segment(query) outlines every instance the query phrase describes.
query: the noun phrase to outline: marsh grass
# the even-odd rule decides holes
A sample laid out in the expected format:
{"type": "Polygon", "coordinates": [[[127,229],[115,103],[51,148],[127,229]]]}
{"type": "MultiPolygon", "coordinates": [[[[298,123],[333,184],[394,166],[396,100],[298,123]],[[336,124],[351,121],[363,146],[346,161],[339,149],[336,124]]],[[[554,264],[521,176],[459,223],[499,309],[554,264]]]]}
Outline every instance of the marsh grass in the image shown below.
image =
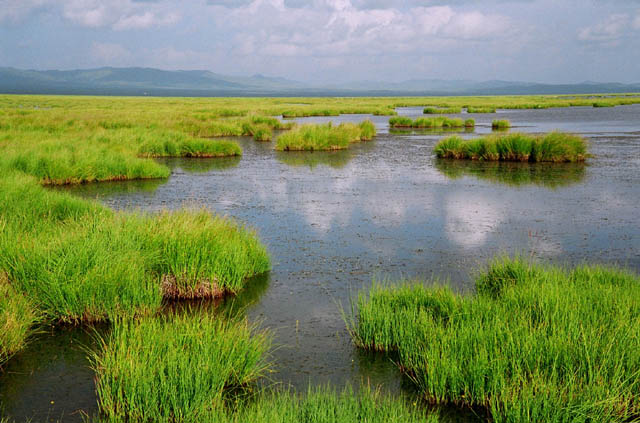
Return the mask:
{"type": "Polygon", "coordinates": [[[258,330],[244,321],[228,321],[206,313],[194,315],[184,315],[178,314],[138,320],[116,320],[108,337],[100,341],[100,348],[91,355],[92,366],[96,374],[96,387],[100,411],[108,420],[175,422],[194,422],[216,406],[221,407],[226,392],[235,388],[247,388],[270,369],[265,357],[270,345],[270,339],[266,332],[258,330]]]}
{"type": "Polygon", "coordinates": [[[256,127],[256,128],[253,132],[253,137],[255,141],[265,142],[267,141],[271,141],[273,134],[273,132],[269,126],[264,125],[260,125],[256,127]]]}
{"type": "Polygon", "coordinates": [[[478,113],[483,114],[492,113],[496,113],[496,108],[492,107],[475,106],[469,106],[466,108],[467,112],[467,113],[471,113],[473,114],[478,113]]]}
{"type": "Polygon", "coordinates": [[[189,138],[178,136],[176,140],[175,138],[156,139],[148,141],[141,145],[139,149],[139,156],[144,157],[177,157],[206,158],[219,157],[240,156],[242,152],[241,148],[236,142],[224,140],[217,140],[189,138]]]}
{"type": "Polygon", "coordinates": [[[553,132],[548,134],[538,136],[518,133],[488,136],[469,140],[465,140],[458,136],[447,137],[436,144],[433,152],[440,158],[448,158],[493,161],[548,162],[583,162],[588,156],[586,140],[580,136],[558,132],[553,132]]]}
{"type": "Polygon", "coordinates": [[[407,117],[393,117],[389,119],[389,126],[395,128],[455,128],[474,127],[476,122],[472,119],[463,120],[459,118],[436,117],[430,118],[419,118],[414,120],[407,117]]]}
{"type": "Polygon", "coordinates": [[[0,368],[15,353],[24,347],[30,334],[31,334],[33,325],[37,323],[40,318],[32,305],[26,297],[14,289],[10,284],[6,274],[0,272],[0,368]]]}
{"type": "Polygon", "coordinates": [[[427,107],[423,109],[423,114],[456,114],[461,113],[461,107],[443,107],[445,108],[437,107],[427,107]]]}
{"type": "Polygon", "coordinates": [[[580,266],[574,269],[540,266],[519,258],[510,259],[502,258],[494,261],[476,277],[476,295],[460,296],[445,286],[408,282],[394,286],[375,282],[367,295],[360,293],[357,299],[358,314],[348,320],[354,342],[360,347],[387,351],[397,350],[399,367],[408,374],[427,400],[436,403],[452,403],[487,407],[494,422],[621,422],[636,421],[640,414],[640,319],[640,277],[624,270],[599,266],[580,266]]]}
{"type": "Polygon", "coordinates": [[[496,119],[492,121],[492,129],[499,130],[506,130],[510,128],[511,124],[509,120],[501,119],[503,120],[500,120],[496,119]]]}
{"type": "Polygon", "coordinates": [[[343,123],[339,125],[333,125],[332,123],[322,124],[308,124],[302,125],[282,134],[277,138],[276,145],[276,150],[283,151],[318,151],[339,150],[348,148],[350,143],[368,140],[372,139],[375,134],[375,127],[371,121],[366,120],[359,124],[347,123],[343,123]]]}

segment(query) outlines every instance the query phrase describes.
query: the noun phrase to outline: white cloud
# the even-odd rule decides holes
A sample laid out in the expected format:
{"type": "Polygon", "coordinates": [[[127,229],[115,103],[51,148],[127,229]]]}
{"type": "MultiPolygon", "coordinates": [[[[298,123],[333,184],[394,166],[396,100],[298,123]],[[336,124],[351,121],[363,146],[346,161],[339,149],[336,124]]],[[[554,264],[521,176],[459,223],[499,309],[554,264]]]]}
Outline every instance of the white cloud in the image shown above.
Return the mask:
{"type": "Polygon", "coordinates": [[[48,0],[21,0],[17,1],[13,0],[0,0],[0,22],[7,21],[12,21],[17,22],[34,11],[46,5],[52,1],[48,0]]]}

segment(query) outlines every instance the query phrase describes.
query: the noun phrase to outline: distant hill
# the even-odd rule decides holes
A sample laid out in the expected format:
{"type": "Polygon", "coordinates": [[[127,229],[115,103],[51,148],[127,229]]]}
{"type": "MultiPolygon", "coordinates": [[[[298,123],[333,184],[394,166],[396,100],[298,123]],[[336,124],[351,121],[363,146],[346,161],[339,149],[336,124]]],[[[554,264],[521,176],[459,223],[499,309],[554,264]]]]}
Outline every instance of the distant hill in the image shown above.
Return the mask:
{"type": "Polygon", "coordinates": [[[255,75],[247,77],[228,76],[202,70],[182,71],[171,71],[149,68],[118,68],[108,67],[92,69],[60,71],[56,70],[38,71],[0,67],[0,93],[29,94],[143,95],[160,96],[317,96],[325,95],[346,96],[375,95],[379,96],[400,95],[464,95],[563,94],[633,92],[640,92],[640,84],[629,84],[588,82],[561,85],[532,83],[513,81],[488,81],[417,79],[399,82],[369,81],[358,81],[350,83],[318,85],[307,84],[282,78],[255,75]]]}

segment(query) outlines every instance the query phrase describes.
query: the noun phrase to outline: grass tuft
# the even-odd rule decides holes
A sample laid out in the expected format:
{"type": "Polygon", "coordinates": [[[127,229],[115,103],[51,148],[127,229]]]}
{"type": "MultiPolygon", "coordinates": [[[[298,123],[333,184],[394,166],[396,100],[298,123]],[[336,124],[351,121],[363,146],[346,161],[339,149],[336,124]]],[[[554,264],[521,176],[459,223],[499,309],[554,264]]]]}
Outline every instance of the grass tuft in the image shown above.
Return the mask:
{"type": "Polygon", "coordinates": [[[492,121],[492,129],[499,130],[505,130],[510,128],[511,124],[509,120],[501,119],[503,120],[496,119],[492,121]]]}
{"type": "Polygon", "coordinates": [[[437,107],[427,107],[423,109],[423,113],[426,114],[456,114],[461,113],[461,107],[447,107],[443,108],[437,107]]]}
{"type": "Polygon", "coordinates": [[[407,117],[393,117],[389,119],[389,125],[393,128],[454,128],[473,127],[476,122],[472,119],[468,119],[464,121],[458,118],[437,117],[429,118],[420,118],[413,120],[407,117]]]}
{"type": "Polygon", "coordinates": [[[308,124],[300,126],[280,135],[276,142],[276,150],[283,151],[322,151],[346,149],[353,142],[363,141],[372,139],[375,134],[375,127],[371,121],[367,120],[357,125],[352,123],[343,123],[336,126],[330,123],[324,124],[308,124]]]}
{"type": "Polygon", "coordinates": [[[39,316],[28,299],[12,287],[6,274],[0,272],[0,367],[15,353],[23,348],[32,330],[33,325],[39,321],[39,316]]]}

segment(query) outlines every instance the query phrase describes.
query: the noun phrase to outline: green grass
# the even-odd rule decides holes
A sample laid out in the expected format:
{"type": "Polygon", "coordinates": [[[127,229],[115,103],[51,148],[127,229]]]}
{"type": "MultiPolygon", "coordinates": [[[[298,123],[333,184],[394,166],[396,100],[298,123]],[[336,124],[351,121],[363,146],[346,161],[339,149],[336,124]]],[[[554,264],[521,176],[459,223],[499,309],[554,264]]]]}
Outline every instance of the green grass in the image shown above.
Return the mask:
{"type": "Polygon", "coordinates": [[[195,421],[216,406],[221,406],[226,392],[235,388],[245,388],[265,374],[269,368],[265,356],[270,346],[269,336],[264,332],[259,332],[245,322],[229,322],[206,313],[186,316],[179,314],[135,321],[117,320],[107,338],[101,341],[101,349],[92,354],[92,365],[96,375],[96,387],[100,412],[109,419],[126,421],[189,422],[195,421]]]}
{"type": "Polygon", "coordinates": [[[343,123],[339,125],[334,125],[330,123],[324,124],[307,124],[299,126],[279,136],[276,142],[276,150],[283,151],[322,151],[346,149],[353,142],[363,141],[372,139],[375,134],[375,126],[367,120],[359,124],[347,123],[343,123]]]}
{"type": "Polygon", "coordinates": [[[253,133],[253,137],[255,141],[260,141],[262,142],[271,141],[273,134],[273,132],[270,127],[262,125],[261,125],[257,127],[253,133]]]}
{"type": "Polygon", "coordinates": [[[600,101],[598,102],[594,102],[593,105],[594,108],[613,107],[617,106],[616,105],[615,102],[610,102],[600,101]]]}
{"type": "Polygon", "coordinates": [[[182,298],[217,296],[240,290],[248,277],[267,271],[270,265],[267,252],[253,232],[230,219],[218,217],[205,211],[186,210],[153,214],[113,212],[93,202],[79,199],[64,193],[49,191],[38,185],[33,177],[16,174],[10,177],[0,178],[0,197],[3,207],[0,211],[0,272],[5,272],[14,288],[27,296],[46,317],[55,321],[80,322],[112,319],[116,316],[147,315],[158,309],[163,297],[182,298]]]}
{"type": "Polygon", "coordinates": [[[436,117],[430,118],[419,118],[414,120],[407,117],[392,117],[389,121],[390,127],[395,128],[456,128],[471,127],[475,126],[475,121],[472,119],[463,120],[459,118],[436,117]]]}
{"type": "Polygon", "coordinates": [[[420,282],[411,282],[394,286],[374,282],[368,295],[361,293],[357,301],[358,315],[352,317],[350,325],[354,343],[363,348],[397,352],[399,367],[409,375],[425,398],[430,402],[486,407],[493,422],[636,422],[640,413],[640,277],[620,269],[598,266],[582,266],[572,269],[535,265],[521,258],[495,260],[476,278],[476,295],[461,296],[442,286],[428,286],[420,282]]]}
{"type": "Polygon", "coordinates": [[[509,120],[501,119],[503,120],[500,120],[496,119],[492,121],[492,129],[501,130],[505,130],[510,128],[511,124],[509,120]]]}
{"type": "Polygon", "coordinates": [[[29,301],[25,296],[15,290],[9,283],[7,275],[0,273],[0,367],[16,352],[22,349],[25,345],[34,325],[40,318],[29,301]]]}
{"type": "Polygon", "coordinates": [[[456,114],[461,113],[461,107],[448,107],[444,108],[436,107],[427,107],[423,109],[423,113],[426,114],[456,114]]]}
{"type": "Polygon", "coordinates": [[[587,150],[587,143],[585,139],[575,135],[558,132],[553,132],[545,135],[531,135],[518,133],[488,136],[469,140],[465,140],[458,136],[452,136],[439,141],[434,148],[434,153],[440,158],[467,159],[474,160],[497,161],[542,162],[582,162],[589,156],[587,150]]]}
{"type": "Polygon", "coordinates": [[[492,107],[488,107],[478,106],[476,107],[472,106],[468,106],[467,109],[467,113],[496,113],[496,108],[492,107]]]}
{"type": "Polygon", "coordinates": [[[155,138],[146,142],[139,147],[139,156],[144,157],[181,157],[204,158],[238,156],[242,155],[242,151],[240,147],[236,142],[223,140],[198,139],[173,134],[164,138],[155,138]]]}

